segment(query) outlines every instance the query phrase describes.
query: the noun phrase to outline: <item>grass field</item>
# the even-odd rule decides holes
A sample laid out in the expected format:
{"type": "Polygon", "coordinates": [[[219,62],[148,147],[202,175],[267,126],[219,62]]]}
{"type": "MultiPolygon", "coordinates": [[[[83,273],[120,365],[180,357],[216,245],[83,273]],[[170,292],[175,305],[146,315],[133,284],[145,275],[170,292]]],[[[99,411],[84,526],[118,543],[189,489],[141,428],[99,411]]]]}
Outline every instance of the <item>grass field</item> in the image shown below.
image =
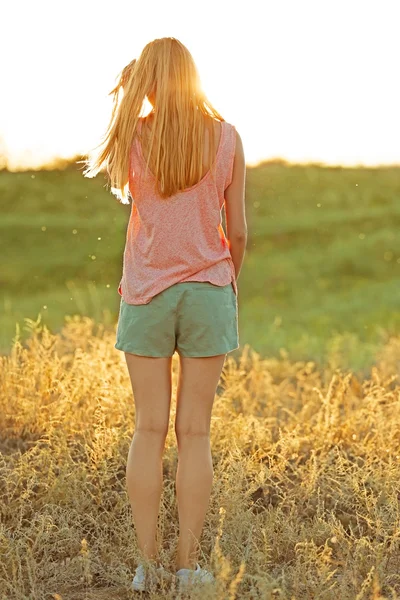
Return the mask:
{"type": "MultiPolygon", "coordinates": [[[[194,600],[395,600],[400,598],[400,450],[400,414],[399,391],[400,337],[393,337],[382,347],[369,374],[363,380],[348,371],[329,368],[319,370],[314,362],[294,362],[285,357],[264,359],[245,345],[238,361],[228,356],[217,392],[211,424],[214,482],[202,540],[201,564],[213,571],[217,579],[215,587],[190,595],[194,600]]],[[[87,317],[66,318],[65,326],[57,335],[31,322],[25,345],[16,342],[9,356],[0,357],[0,516],[0,600],[126,600],[133,597],[129,587],[139,557],[125,484],[125,466],[135,418],[130,382],[123,355],[113,348],[113,332],[87,317]]],[[[178,362],[173,356],[173,399],[163,465],[164,485],[158,531],[162,562],[167,569],[173,569],[178,526],[174,487],[177,458],[174,425],[178,362]]],[[[148,594],[147,598],[173,600],[179,597],[173,583],[160,591],[148,594]]]]}
{"type": "MultiPolygon", "coordinates": [[[[282,348],[295,360],[316,360],[321,366],[327,364],[365,370],[372,364],[378,348],[400,330],[400,168],[357,169],[291,165],[277,161],[247,169],[246,193],[249,240],[244,265],[239,278],[239,329],[241,346],[248,344],[263,356],[280,356],[282,348]]],[[[85,179],[75,164],[65,169],[36,172],[0,172],[0,193],[2,209],[0,248],[3,258],[0,279],[0,351],[8,353],[19,322],[22,337],[28,335],[24,328],[25,317],[36,321],[38,317],[53,331],[60,331],[66,315],[86,315],[108,326],[116,326],[119,304],[117,288],[122,272],[122,258],[130,207],[119,204],[105,187],[102,175],[93,180],[85,179]]]]}
{"type": "MultiPolygon", "coordinates": [[[[217,392],[210,428],[215,479],[202,540],[201,564],[214,572],[217,586],[191,595],[194,600],[400,600],[400,386],[400,237],[399,168],[351,169],[288,165],[274,161],[248,170],[246,196],[250,239],[239,283],[239,317],[240,349],[228,356],[217,392]]],[[[0,172],[1,221],[0,406],[0,600],[124,600],[132,597],[129,586],[139,557],[125,485],[125,465],[135,421],[134,401],[123,355],[114,348],[119,303],[118,286],[130,207],[119,204],[104,187],[105,179],[85,180],[75,165],[63,170],[19,173],[0,172]]],[[[177,456],[174,428],[178,357],[174,354],[171,417],[164,458],[164,485],[159,524],[159,539],[164,567],[173,569],[178,523],[174,486],[177,456]]],[[[152,600],[180,598],[173,585],[148,595],[152,600]]]]}

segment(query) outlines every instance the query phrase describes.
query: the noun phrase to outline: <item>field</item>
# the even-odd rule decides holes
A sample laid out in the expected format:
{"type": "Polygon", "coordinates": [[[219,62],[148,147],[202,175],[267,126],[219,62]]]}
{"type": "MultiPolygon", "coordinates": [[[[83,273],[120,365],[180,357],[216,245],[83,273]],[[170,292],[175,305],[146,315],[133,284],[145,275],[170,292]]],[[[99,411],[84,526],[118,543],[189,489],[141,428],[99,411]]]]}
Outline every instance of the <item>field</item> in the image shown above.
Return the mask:
{"type": "MultiPolygon", "coordinates": [[[[393,337],[383,346],[369,375],[363,381],[349,371],[327,368],[318,371],[315,362],[293,362],[286,358],[264,358],[245,345],[238,361],[228,357],[217,393],[211,426],[214,473],[214,484],[202,539],[202,564],[214,570],[218,583],[211,589],[190,595],[192,599],[245,600],[387,600],[400,598],[400,493],[400,416],[399,387],[400,337],[393,337]]],[[[9,356],[1,357],[0,384],[0,487],[1,491],[0,566],[0,600],[124,600],[132,597],[129,587],[138,555],[125,486],[125,464],[134,424],[134,407],[124,356],[113,348],[113,333],[88,317],[67,318],[63,328],[57,335],[31,321],[26,345],[16,342],[9,356]]],[[[167,569],[173,564],[178,523],[174,487],[177,457],[173,426],[175,403],[173,399],[164,460],[164,486],[159,523],[160,554],[167,569]]],[[[173,586],[146,596],[155,600],[180,598],[173,586]]],[[[176,354],[173,363],[173,395],[175,399],[178,366],[176,354]]]]}
{"type": "MultiPolygon", "coordinates": [[[[279,357],[284,349],[293,360],[314,360],[320,365],[340,366],[365,372],[373,363],[377,350],[400,329],[400,202],[400,171],[398,167],[374,168],[337,168],[314,165],[293,165],[274,161],[247,170],[246,194],[249,240],[244,265],[239,278],[239,330],[241,346],[248,344],[263,356],[279,357]]],[[[107,190],[102,175],[93,180],[84,179],[76,163],[57,170],[13,173],[0,171],[0,193],[2,208],[0,247],[3,257],[0,281],[0,352],[9,353],[19,323],[20,334],[25,337],[24,319],[40,320],[54,332],[60,331],[66,315],[89,316],[110,328],[115,327],[119,308],[118,284],[122,273],[122,258],[130,206],[121,205],[107,190]]]]}
{"type": "MultiPolygon", "coordinates": [[[[273,161],[248,170],[246,193],[249,242],[239,282],[239,349],[228,356],[217,392],[211,425],[214,483],[202,539],[201,563],[218,577],[215,587],[190,596],[195,600],[400,600],[400,235],[400,168],[354,169],[294,165],[273,161]]],[[[0,600],[124,600],[132,597],[129,586],[139,557],[125,484],[126,459],[135,424],[135,409],[124,355],[114,348],[119,302],[117,288],[122,272],[122,258],[130,207],[119,204],[105,188],[105,179],[85,180],[75,164],[54,170],[16,173],[0,171],[2,269],[0,279],[0,600]]],[[[158,531],[164,567],[173,569],[178,524],[174,487],[177,455],[174,426],[178,357],[173,355],[173,398],[164,459],[164,485],[158,531]]],[[[151,600],[179,598],[173,585],[148,595],[151,600]]]]}

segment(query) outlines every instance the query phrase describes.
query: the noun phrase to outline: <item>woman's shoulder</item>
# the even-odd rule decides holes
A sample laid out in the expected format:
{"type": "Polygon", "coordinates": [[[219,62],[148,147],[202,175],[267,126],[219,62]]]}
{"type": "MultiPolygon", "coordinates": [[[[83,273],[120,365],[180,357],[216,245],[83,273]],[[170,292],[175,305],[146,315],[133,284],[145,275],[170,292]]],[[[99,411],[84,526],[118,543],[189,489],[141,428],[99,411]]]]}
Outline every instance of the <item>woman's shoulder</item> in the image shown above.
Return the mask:
{"type": "Polygon", "coordinates": [[[215,134],[219,137],[220,135],[222,139],[221,141],[221,145],[226,147],[231,145],[235,141],[236,137],[236,129],[234,125],[230,122],[226,120],[222,119],[222,120],[212,117],[212,121],[214,128],[215,134]]]}
{"type": "Polygon", "coordinates": [[[224,141],[225,145],[231,146],[233,142],[235,145],[237,133],[235,125],[228,121],[224,120],[220,122],[221,129],[221,133],[223,128],[224,141]]]}
{"type": "Polygon", "coordinates": [[[224,125],[225,127],[233,132],[236,132],[236,126],[232,123],[228,121],[224,120],[226,121],[223,121],[225,125],[224,125]]]}
{"type": "Polygon", "coordinates": [[[224,120],[220,122],[221,130],[222,133],[222,127],[224,131],[225,144],[226,143],[229,145],[236,142],[236,139],[237,133],[235,125],[228,121],[224,120]]]}

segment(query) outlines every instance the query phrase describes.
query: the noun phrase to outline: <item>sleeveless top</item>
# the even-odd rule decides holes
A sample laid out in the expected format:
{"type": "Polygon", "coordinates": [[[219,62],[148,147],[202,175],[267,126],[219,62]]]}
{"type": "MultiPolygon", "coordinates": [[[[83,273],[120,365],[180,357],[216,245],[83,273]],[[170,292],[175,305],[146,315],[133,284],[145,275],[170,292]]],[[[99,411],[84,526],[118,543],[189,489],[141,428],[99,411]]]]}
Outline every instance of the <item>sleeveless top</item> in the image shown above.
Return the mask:
{"type": "MultiPolygon", "coordinates": [[[[122,276],[118,288],[118,293],[127,304],[148,304],[156,294],[179,282],[209,282],[220,287],[232,283],[235,294],[238,293],[234,266],[221,220],[221,212],[225,202],[224,191],[231,184],[236,141],[236,128],[231,124],[222,120],[219,145],[217,150],[214,182],[210,169],[198,183],[165,199],[161,198],[156,190],[156,179],[149,169],[145,174],[146,164],[139,139],[136,135],[131,148],[129,172],[129,189],[132,199],[130,216],[127,228],[123,262],[122,276]]],[[[137,131],[141,132],[143,118],[139,118],[137,131]]]]}

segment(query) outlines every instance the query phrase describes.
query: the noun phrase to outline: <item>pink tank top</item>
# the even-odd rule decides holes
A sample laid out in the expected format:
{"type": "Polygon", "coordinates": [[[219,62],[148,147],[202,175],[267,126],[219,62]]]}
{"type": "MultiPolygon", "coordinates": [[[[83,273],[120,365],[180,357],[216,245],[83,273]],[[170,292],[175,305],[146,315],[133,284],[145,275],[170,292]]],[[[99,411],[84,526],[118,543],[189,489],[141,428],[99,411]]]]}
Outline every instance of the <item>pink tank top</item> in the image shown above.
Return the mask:
{"type": "MultiPolygon", "coordinates": [[[[128,222],[123,260],[122,277],[117,291],[127,304],[148,304],[156,294],[179,282],[209,282],[220,287],[231,283],[237,296],[237,285],[234,266],[222,225],[221,212],[225,202],[224,190],[231,184],[236,140],[236,130],[234,125],[222,120],[220,140],[216,157],[215,182],[209,170],[198,183],[165,199],[161,199],[155,188],[156,180],[150,170],[145,174],[146,165],[139,139],[135,136],[131,152],[129,174],[129,189],[132,197],[130,218],[128,222]]],[[[139,119],[138,128],[140,133],[143,119],[139,119]]]]}

